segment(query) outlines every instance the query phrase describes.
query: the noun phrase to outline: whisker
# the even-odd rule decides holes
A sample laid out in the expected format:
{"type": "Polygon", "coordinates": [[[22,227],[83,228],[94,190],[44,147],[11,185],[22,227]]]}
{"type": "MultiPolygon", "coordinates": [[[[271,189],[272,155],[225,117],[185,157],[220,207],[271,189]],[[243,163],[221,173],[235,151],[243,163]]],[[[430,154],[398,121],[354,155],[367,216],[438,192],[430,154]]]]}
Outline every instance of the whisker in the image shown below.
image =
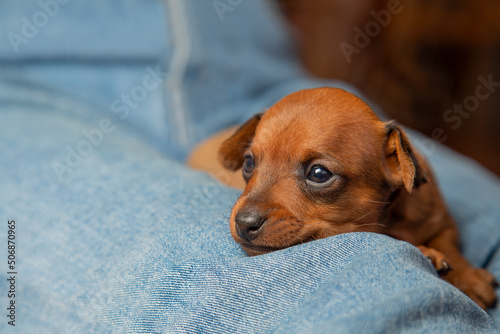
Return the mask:
{"type": "Polygon", "coordinates": [[[379,223],[366,223],[368,224],[357,225],[358,228],[362,227],[371,226],[377,226],[384,227],[385,229],[386,225],[379,223]]]}
{"type": "Polygon", "coordinates": [[[324,221],[320,221],[312,219],[308,219],[310,220],[300,220],[300,222],[301,222],[308,225],[308,226],[312,226],[316,225],[320,226],[324,226],[326,222],[324,221]]]}
{"type": "Polygon", "coordinates": [[[385,201],[380,201],[368,200],[368,202],[382,204],[391,204],[391,202],[385,201]]]}
{"type": "Polygon", "coordinates": [[[375,210],[370,210],[370,211],[357,219],[351,222],[352,223],[354,223],[364,218],[373,212],[375,212],[375,210]]]}

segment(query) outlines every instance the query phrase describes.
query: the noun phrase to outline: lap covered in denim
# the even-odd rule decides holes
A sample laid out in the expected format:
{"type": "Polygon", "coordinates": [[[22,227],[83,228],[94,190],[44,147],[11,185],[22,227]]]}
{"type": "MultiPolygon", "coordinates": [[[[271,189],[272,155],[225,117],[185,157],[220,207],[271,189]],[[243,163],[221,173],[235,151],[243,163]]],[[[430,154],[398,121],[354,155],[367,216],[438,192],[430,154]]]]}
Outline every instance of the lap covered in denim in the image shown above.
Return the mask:
{"type": "MultiPolygon", "coordinates": [[[[220,185],[204,174],[190,170],[180,162],[195,144],[212,133],[267,108],[278,99],[294,90],[329,84],[350,89],[346,84],[309,79],[300,69],[287,36],[265,1],[232,1],[231,10],[220,13],[211,1],[167,1],[119,0],[82,2],[55,0],[17,2],[6,0],[0,2],[1,30],[0,39],[0,220],[0,243],[2,267],[0,274],[0,307],[3,311],[0,332],[9,329],[24,333],[153,332],[213,332],[217,333],[312,332],[497,332],[494,322],[500,323],[500,314],[496,308],[488,315],[454,287],[439,279],[426,259],[410,244],[375,234],[348,234],[324,239],[250,259],[231,238],[228,226],[229,211],[240,192],[220,185]],[[58,12],[15,52],[8,38],[8,31],[22,35],[23,16],[32,21],[45,3],[59,2],[58,12]],[[7,265],[8,220],[16,220],[16,329],[7,324],[10,282],[7,265]]],[[[414,133],[413,140],[429,158],[450,208],[460,227],[463,253],[474,265],[486,267],[500,278],[499,180],[472,162],[414,133]]]]}
{"type": "MultiPolygon", "coordinates": [[[[247,257],[230,236],[227,221],[230,207],[238,195],[238,191],[221,186],[206,175],[189,170],[150,146],[138,131],[121,121],[60,95],[33,87],[0,85],[0,140],[2,144],[0,214],[4,223],[0,233],[1,248],[7,250],[7,219],[15,219],[17,236],[16,329],[22,332],[203,332],[231,333],[294,332],[388,332],[392,331],[425,332],[497,332],[493,320],[457,289],[438,278],[432,267],[414,246],[381,235],[362,233],[339,235],[257,257],[247,257]],[[61,178],[55,167],[58,162],[72,169],[61,178]]],[[[438,148],[433,160],[451,208],[462,226],[465,253],[477,265],[488,265],[493,274],[500,275],[500,262],[496,254],[497,232],[489,231],[499,214],[494,200],[500,189],[494,179],[460,158],[438,148]],[[470,201],[471,195],[489,197],[478,201],[470,201]],[[457,186],[456,178],[464,178],[457,186]]],[[[7,269],[0,273],[0,289],[5,292],[9,287],[7,269]]],[[[6,315],[9,298],[3,292],[0,301],[6,315]]],[[[0,325],[3,331],[10,327],[5,316],[0,325]]]]}

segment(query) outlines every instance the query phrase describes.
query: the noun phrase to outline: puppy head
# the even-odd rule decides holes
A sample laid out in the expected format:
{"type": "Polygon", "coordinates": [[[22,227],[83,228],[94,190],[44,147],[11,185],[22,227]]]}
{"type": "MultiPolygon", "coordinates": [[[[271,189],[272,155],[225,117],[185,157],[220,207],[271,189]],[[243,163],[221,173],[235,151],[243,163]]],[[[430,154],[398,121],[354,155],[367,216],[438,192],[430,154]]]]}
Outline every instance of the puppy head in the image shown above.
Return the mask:
{"type": "Polygon", "coordinates": [[[395,122],[383,123],[364,102],[346,91],[332,88],[320,88],[299,91],[284,98],[273,106],[262,115],[256,115],[237,130],[235,134],[222,144],[219,151],[219,159],[226,168],[233,170],[241,169],[247,185],[232,210],[230,221],[231,234],[249,255],[256,255],[316,239],[347,232],[362,231],[383,232],[385,228],[384,211],[388,206],[391,195],[398,189],[411,192],[425,181],[424,172],[405,134],[395,122]]]}

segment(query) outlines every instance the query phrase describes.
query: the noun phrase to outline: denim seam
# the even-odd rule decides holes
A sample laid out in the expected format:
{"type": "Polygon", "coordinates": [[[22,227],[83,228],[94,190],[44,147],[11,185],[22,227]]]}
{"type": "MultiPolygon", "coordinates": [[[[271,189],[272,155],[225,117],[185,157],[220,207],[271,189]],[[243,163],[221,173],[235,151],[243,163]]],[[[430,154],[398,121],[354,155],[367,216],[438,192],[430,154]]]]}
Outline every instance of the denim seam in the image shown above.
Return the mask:
{"type": "Polygon", "coordinates": [[[171,93],[171,99],[172,113],[170,118],[172,122],[171,131],[171,140],[178,143],[182,147],[188,147],[190,139],[187,119],[188,109],[185,102],[183,86],[183,82],[189,63],[191,52],[191,42],[184,5],[181,0],[166,0],[166,14],[170,23],[171,35],[174,47],[172,59],[169,68],[169,75],[166,81],[166,90],[171,93]]]}

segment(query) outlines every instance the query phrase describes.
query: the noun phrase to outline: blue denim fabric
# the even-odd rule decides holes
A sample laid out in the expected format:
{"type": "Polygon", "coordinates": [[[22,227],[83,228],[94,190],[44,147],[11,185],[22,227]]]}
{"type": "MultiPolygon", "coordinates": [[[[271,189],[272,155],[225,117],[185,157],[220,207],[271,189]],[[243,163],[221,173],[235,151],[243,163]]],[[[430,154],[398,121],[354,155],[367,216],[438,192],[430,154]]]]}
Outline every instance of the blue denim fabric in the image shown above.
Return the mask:
{"type": "MultiPolygon", "coordinates": [[[[217,12],[212,1],[78,1],[69,1],[28,44],[22,44],[14,55],[6,33],[21,30],[23,16],[30,18],[41,9],[38,1],[0,1],[0,253],[0,327],[0,332],[39,333],[178,333],[376,333],[399,332],[441,333],[458,332],[496,333],[500,317],[498,309],[485,313],[454,287],[439,279],[429,263],[414,246],[381,235],[362,233],[339,235],[250,259],[231,238],[227,222],[230,210],[239,193],[212,180],[209,176],[188,169],[180,162],[195,143],[221,128],[262,110],[284,95],[301,88],[325,85],[325,81],[313,80],[301,73],[285,31],[264,0],[233,1],[232,11],[217,12]],[[16,328],[7,325],[7,219],[17,220],[16,328]],[[146,98],[125,114],[112,106],[115,100],[140,89],[150,87],[146,98]],[[154,89],[151,70],[163,74],[154,89]],[[68,169],[53,169],[67,164],[68,169]]],[[[428,155],[450,207],[460,226],[464,253],[476,266],[484,266],[500,278],[499,227],[500,181],[474,163],[413,133],[416,144],[428,155]]],[[[343,83],[327,82],[332,85],[350,88],[343,83]]]]}
{"type": "MultiPolygon", "coordinates": [[[[434,333],[451,332],[497,332],[493,320],[459,291],[437,277],[435,271],[417,249],[410,245],[381,235],[362,233],[340,235],[250,259],[231,238],[227,224],[229,208],[238,195],[237,191],[221,186],[204,174],[191,171],[152,148],[136,129],[117,119],[112,119],[112,132],[103,135],[102,141],[60,183],[52,167],[54,161],[64,162],[67,144],[75,148],[84,138],[82,131],[96,129],[104,118],[102,114],[64,97],[35,87],[10,86],[0,85],[0,131],[2,144],[0,214],[3,220],[16,218],[18,243],[17,330],[26,333],[152,332],[219,333],[361,332],[380,333],[395,331],[434,333]]],[[[495,180],[468,163],[444,150],[437,169],[463,178],[463,173],[475,172],[463,189],[453,178],[443,178],[444,190],[453,187],[452,208],[464,229],[483,231],[463,236],[466,253],[477,265],[484,264],[495,250],[496,235],[488,233],[494,215],[498,216],[498,210],[481,202],[471,202],[466,209],[460,200],[471,191],[486,191],[485,196],[497,196],[500,188],[495,180]],[[468,217],[468,211],[487,209],[483,216],[468,217]]],[[[0,233],[0,242],[6,249],[7,230],[4,223],[0,233]]],[[[488,265],[498,276],[500,268],[498,258],[488,265]]],[[[2,291],[7,291],[5,270],[0,273],[2,291]]],[[[0,304],[7,305],[8,297],[1,293],[0,304]]],[[[5,319],[0,324],[0,330],[9,328],[5,319]]]]}
{"type": "MultiPolygon", "coordinates": [[[[224,13],[222,22],[213,1],[149,0],[107,1],[87,0],[31,0],[23,1],[7,0],[0,2],[0,77],[10,81],[25,81],[67,93],[119,116],[148,135],[151,144],[179,160],[184,160],[188,152],[199,142],[222,128],[241,122],[270,106],[282,97],[301,88],[323,86],[333,82],[312,79],[306,76],[299,63],[282,22],[266,1],[244,1],[224,13]],[[46,12],[40,3],[57,3],[67,1],[39,28],[35,25],[37,14],[46,12]],[[134,90],[144,86],[144,80],[150,75],[151,69],[160,74],[159,84],[150,90],[146,89],[146,99],[138,94],[134,100],[134,90]],[[22,38],[31,36],[22,33],[30,23],[39,31],[20,45],[14,34],[22,38]]],[[[347,88],[347,83],[337,83],[347,88]]]]}

